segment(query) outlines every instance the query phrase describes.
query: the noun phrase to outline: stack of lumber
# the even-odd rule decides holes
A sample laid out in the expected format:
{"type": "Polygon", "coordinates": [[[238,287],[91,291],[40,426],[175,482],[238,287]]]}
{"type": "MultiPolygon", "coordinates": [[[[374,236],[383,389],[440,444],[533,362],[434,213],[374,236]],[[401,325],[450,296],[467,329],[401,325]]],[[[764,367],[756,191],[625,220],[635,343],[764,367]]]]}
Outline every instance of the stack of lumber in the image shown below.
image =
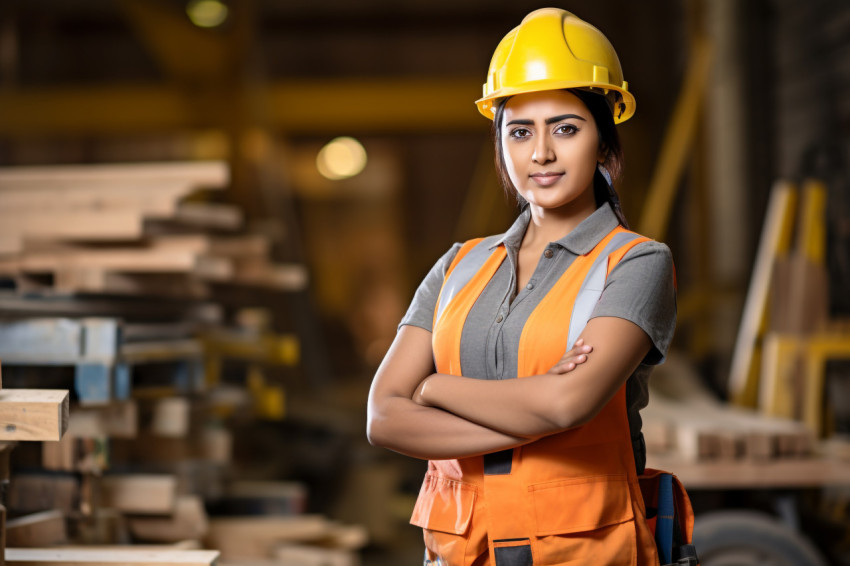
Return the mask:
{"type": "Polygon", "coordinates": [[[642,412],[643,430],[649,456],[675,454],[680,460],[692,462],[725,461],[770,461],[803,458],[813,455],[816,446],[814,435],[804,424],[788,419],[766,417],[754,411],[722,404],[703,387],[699,378],[684,360],[672,352],[666,362],[653,373],[649,405],[642,412]]]}
{"type": "Polygon", "coordinates": [[[134,294],[203,297],[209,295],[209,284],[235,284],[282,290],[301,289],[306,283],[306,272],[301,265],[278,265],[270,261],[270,243],[265,236],[242,234],[243,220],[240,210],[230,205],[198,201],[199,196],[225,188],[229,176],[227,166],[221,162],[156,163],[150,164],[23,167],[0,169],[0,277],[12,281],[19,290],[49,289],[64,293],[134,294]]]}
{"type": "Polygon", "coordinates": [[[355,566],[366,536],[361,527],[340,525],[318,515],[305,515],[308,493],[303,484],[265,477],[270,483],[244,483],[234,454],[239,432],[250,434],[252,424],[285,418],[283,383],[299,360],[300,343],[294,334],[281,332],[285,292],[302,289],[306,283],[304,267],[271,262],[271,241],[264,235],[244,233],[242,214],[233,207],[203,200],[226,185],[229,173],[222,163],[172,163],[164,164],[20,168],[0,170],[0,286],[8,290],[0,291],[0,357],[8,369],[7,382],[19,390],[0,390],[0,415],[7,439],[43,441],[36,451],[18,451],[20,467],[13,457],[9,488],[1,491],[8,513],[9,564],[211,564],[220,559],[296,565],[355,566]],[[60,399],[47,389],[26,393],[45,384],[71,389],[60,399]]]}

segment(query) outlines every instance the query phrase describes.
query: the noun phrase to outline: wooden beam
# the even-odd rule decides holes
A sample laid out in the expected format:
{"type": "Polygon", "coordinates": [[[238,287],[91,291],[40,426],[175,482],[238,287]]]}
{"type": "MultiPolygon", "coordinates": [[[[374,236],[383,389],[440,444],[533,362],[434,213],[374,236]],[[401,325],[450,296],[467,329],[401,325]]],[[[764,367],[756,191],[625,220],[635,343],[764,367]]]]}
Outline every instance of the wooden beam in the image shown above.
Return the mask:
{"type": "Polygon", "coordinates": [[[248,517],[214,518],[210,520],[208,535],[205,539],[207,546],[217,548],[221,551],[223,559],[262,559],[271,557],[277,544],[288,541],[299,542],[322,539],[328,534],[330,527],[329,520],[315,514],[289,517],[248,517]]]}
{"type": "Polygon", "coordinates": [[[4,189],[47,189],[59,187],[79,189],[110,187],[117,191],[145,185],[163,187],[168,191],[174,190],[175,186],[203,187],[212,189],[225,187],[229,182],[229,170],[226,163],[219,161],[199,161],[195,162],[161,162],[118,164],[27,166],[0,168],[0,186],[4,189]]]}
{"type": "Polygon", "coordinates": [[[827,458],[780,459],[760,462],[754,461],[740,461],[690,462],[676,456],[649,455],[647,465],[653,468],[673,470],[688,490],[697,489],[788,489],[811,488],[821,489],[827,486],[850,486],[850,462],[827,458]]]}
{"type": "Polygon", "coordinates": [[[67,539],[66,519],[62,511],[54,509],[8,520],[6,526],[7,545],[13,547],[23,547],[28,548],[52,546],[65,543],[67,539]]]}
{"type": "Polygon", "coordinates": [[[759,366],[756,362],[760,355],[760,340],[768,307],[769,294],[772,286],[771,276],[775,259],[786,253],[793,227],[797,189],[793,184],[785,181],[778,181],[772,189],[761,234],[755,261],[733,354],[727,388],[730,396],[736,404],[752,407],[757,406],[759,366]]]}
{"type": "Polygon", "coordinates": [[[654,170],[639,224],[639,232],[655,239],[664,241],[677,189],[695,138],[706,86],[710,75],[713,44],[706,38],[697,36],[691,44],[691,53],[686,75],[669,124],[666,130],[659,157],[654,170]]]}
{"type": "Polygon", "coordinates": [[[174,511],[177,495],[177,481],[174,475],[157,475],[135,474],[133,475],[108,475],[103,477],[101,485],[101,496],[103,505],[129,513],[142,514],[159,514],[169,515],[174,511]]]}
{"type": "MultiPolygon", "coordinates": [[[[292,133],[337,134],[341,131],[351,132],[472,131],[487,133],[490,123],[478,113],[472,102],[480,96],[480,77],[423,77],[401,79],[373,78],[322,80],[291,80],[260,88],[270,114],[268,118],[270,127],[292,133]]],[[[84,135],[107,135],[224,127],[226,121],[224,109],[231,109],[234,101],[228,94],[214,91],[206,94],[170,86],[113,85],[101,87],[3,90],[0,94],[0,136],[21,138],[61,134],[84,135]]]]}
{"type": "Polygon", "coordinates": [[[6,566],[89,566],[115,564],[130,566],[170,565],[177,566],[212,566],[219,555],[219,551],[197,550],[174,550],[124,549],[120,550],[106,549],[67,548],[57,549],[30,549],[10,548],[6,550],[6,566]]]}
{"type": "Polygon", "coordinates": [[[200,497],[192,495],[178,497],[173,515],[164,517],[138,517],[128,518],[128,526],[134,538],[145,541],[166,542],[175,542],[192,539],[201,539],[207,534],[208,520],[203,501],[200,497]]]}
{"type": "Polygon", "coordinates": [[[59,441],[67,429],[69,416],[69,390],[4,389],[3,389],[0,392],[0,441],[59,441]]]}

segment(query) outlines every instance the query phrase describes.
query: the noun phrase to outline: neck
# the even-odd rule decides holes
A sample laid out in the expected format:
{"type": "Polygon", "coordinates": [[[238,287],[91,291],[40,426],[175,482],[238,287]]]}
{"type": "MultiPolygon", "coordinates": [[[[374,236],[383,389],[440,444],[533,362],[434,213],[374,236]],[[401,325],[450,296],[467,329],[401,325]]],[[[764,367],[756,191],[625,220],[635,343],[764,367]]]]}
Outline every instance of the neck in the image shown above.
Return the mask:
{"type": "Polygon", "coordinates": [[[560,239],[568,234],[596,210],[595,200],[591,199],[578,206],[555,209],[546,209],[534,204],[529,204],[531,218],[522,244],[531,246],[540,245],[544,246],[549,243],[560,239]]]}

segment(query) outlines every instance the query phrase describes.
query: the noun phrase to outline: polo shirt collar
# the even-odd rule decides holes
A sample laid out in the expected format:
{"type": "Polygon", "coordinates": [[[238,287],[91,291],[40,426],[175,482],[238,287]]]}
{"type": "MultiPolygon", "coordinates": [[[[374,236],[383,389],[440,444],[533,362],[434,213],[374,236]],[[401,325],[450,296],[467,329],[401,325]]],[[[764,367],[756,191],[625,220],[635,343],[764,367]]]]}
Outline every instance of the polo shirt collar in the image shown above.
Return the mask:
{"type": "MultiPolygon", "coordinates": [[[[605,203],[597,209],[568,234],[552,243],[560,246],[577,255],[583,255],[590,252],[596,245],[618,225],[619,221],[609,204],[605,203]]],[[[519,215],[511,227],[490,248],[502,244],[514,252],[518,251],[531,218],[530,210],[526,207],[519,215]]]]}

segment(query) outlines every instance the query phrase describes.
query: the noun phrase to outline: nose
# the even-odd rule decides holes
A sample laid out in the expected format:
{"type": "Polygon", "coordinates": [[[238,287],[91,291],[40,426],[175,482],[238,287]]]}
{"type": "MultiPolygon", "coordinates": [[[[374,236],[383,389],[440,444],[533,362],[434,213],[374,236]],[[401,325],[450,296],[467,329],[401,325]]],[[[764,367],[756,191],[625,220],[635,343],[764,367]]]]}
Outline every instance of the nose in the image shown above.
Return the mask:
{"type": "Polygon", "coordinates": [[[532,160],[538,164],[544,164],[555,160],[555,155],[551,145],[551,141],[547,135],[538,135],[536,141],[534,151],[532,155],[532,160]]]}

